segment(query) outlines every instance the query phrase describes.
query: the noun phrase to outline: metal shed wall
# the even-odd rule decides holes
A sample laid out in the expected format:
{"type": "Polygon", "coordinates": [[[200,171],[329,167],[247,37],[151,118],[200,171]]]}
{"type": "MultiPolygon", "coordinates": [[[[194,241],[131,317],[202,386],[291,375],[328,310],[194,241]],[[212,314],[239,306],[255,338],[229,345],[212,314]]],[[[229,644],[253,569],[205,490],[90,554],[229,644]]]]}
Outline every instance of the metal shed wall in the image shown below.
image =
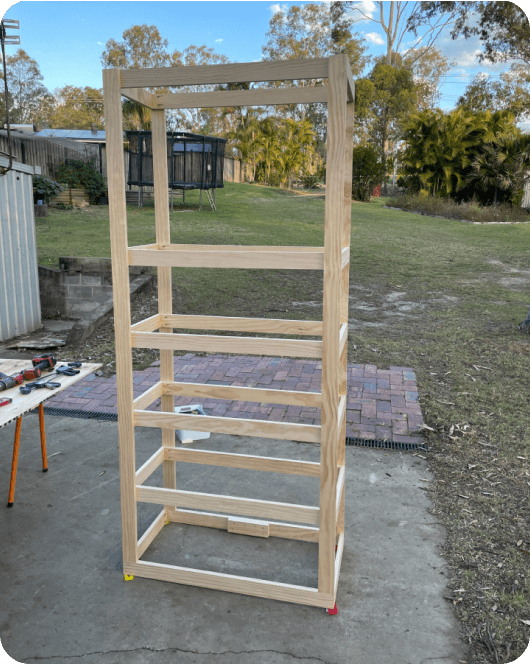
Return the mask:
{"type": "MultiPolygon", "coordinates": [[[[41,327],[41,317],[33,195],[33,173],[40,174],[41,169],[14,162],[12,170],[0,178],[0,341],[29,332],[41,327]]],[[[0,156],[0,166],[7,166],[9,160],[0,156]]]]}

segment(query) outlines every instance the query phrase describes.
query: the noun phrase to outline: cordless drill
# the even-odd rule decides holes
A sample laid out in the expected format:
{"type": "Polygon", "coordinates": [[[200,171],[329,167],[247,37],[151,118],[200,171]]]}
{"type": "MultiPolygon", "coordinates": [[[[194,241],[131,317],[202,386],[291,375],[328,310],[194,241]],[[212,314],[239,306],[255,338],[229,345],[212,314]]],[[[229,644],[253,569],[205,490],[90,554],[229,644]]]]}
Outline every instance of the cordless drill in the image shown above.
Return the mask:
{"type": "Polygon", "coordinates": [[[22,373],[16,374],[12,376],[8,376],[5,374],[0,372],[0,391],[6,390],[17,385],[19,385],[24,381],[24,377],[22,373]]]}

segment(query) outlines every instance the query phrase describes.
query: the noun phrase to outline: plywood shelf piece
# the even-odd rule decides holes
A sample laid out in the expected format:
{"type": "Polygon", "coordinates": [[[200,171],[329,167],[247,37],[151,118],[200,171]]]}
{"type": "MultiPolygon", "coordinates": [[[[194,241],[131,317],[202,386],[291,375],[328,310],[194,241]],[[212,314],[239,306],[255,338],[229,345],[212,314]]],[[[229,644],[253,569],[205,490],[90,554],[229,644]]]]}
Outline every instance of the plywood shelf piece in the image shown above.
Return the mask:
{"type": "Polygon", "coordinates": [[[355,86],[346,54],[330,58],[128,70],[111,69],[103,71],[116,341],[123,566],[124,574],[328,608],[334,607],[344,546],[346,381],[351,217],[351,183],[355,86]],[[173,244],[170,237],[165,109],[312,103],[328,105],[325,223],[323,247],[173,244]],[[245,269],[322,270],[324,279],[322,321],[308,321],[184,315],[172,311],[172,267],[245,269]],[[167,522],[223,529],[241,535],[288,538],[318,544],[318,589],[141,561],[141,557],[167,522]],[[320,392],[313,392],[174,382],[173,350],[322,358],[322,384],[320,392]],[[155,200],[155,243],[128,247],[121,95],[151,109],[155,200]],[[315,507],[178,490],[175,465],[190,463],[320,478],[319,507],[315,507]],[[176,447],[174,430],[178,428],[250,436],[320,443],[319,463],[176,447]],[[322,426],[282,422],[174,414],[174,399],[178,396],[249,401],[321,408],[322,426]],[[158,283],[158,314],[132,325],[129,294],[129,266],[156,267],[158,283]],[[133,399],[132,348],[160,349],[160,380],[140,396],[133,399]],[[162,445],[139,469],[135,470],[135,426],[161,428],[162,445]],[[150,93],[153,88],[235,83],[274,82],[275,86],[230,91],[150,93]],[[137,501],[163,505],[159,514],[139,540],[137,536],[137,501]],[[276,335],[271,337],[181,334],[180,330],[192,330],[276,335]],[[143,486],[160,464],[163,469],[163,487],[143,486]],[[277,336],[319,336],[319,340],[277,338],[277,336]],[[303,81],[311,84],[278,86],[279,81],[303,81]],[[160,411],[146,410],[160,399],[160,411]]]}

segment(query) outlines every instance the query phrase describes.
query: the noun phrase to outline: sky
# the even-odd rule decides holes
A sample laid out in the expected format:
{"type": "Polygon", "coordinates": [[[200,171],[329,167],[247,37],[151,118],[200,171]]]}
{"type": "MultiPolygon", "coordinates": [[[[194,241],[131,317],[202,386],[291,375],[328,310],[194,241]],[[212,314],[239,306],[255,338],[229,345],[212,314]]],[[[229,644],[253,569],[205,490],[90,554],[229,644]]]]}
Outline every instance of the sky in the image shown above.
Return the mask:
{"type": "MultiPolygon", "coordinates": [[[[262,57],[261,46],[265,44],[269,21],[275,12],[285,11],[289,6],[303,2],[274,3],[269,0],[213,1],[124,1],[108,2],[103,0],[91,2],[75,1],[24,1],[13,4],[11,0],[0,0],[0,17],[20,20],[20,34],[22,48],[39,63],[46,87],[51,90],[65,85],[102,87],[100,56],[108,39],[121,40],[123,31],[135,24],[157,25],[161,35],[169,41],[168,50],[181,50],[192,44],[199,45],[206,44],[235,62],[257,61],[262,57]]],[[[476,56],[481,46],[478,39],[452,41],[448,34],[443,34],[437,42],[437,47],[456,63],[449,73],[442,89],[441,107],[445,110],[452,108],[470,80],[480,71],[495,78],[509,65],[480,65],[476,56]]],[[[362,21],[354,27],[367,41],[370,54],[377,56],[385,52],[384,34],[380,26],[370,21],[362,21]]],[[[375,12],[375,3],[370,0],[362,0],[360,4],[367,13],[375,12]]],[[[530,0],[518,0],[518,4],[530,15],[530,0]]],[[[7,54],[15,53],[17,46],[6,46],[7,54]]]]}

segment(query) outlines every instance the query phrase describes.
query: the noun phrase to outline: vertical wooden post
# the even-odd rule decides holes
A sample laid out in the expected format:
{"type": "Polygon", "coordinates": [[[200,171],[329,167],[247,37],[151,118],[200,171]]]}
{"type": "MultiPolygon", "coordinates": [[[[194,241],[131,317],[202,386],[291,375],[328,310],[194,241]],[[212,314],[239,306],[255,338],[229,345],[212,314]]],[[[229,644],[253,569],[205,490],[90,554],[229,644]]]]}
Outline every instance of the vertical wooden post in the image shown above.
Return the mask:
{"type": "Polygon", "coordinates": [[[116,352],[117,394],[119,442],[120,488],[121,495],[123,563],[137,563],[137,522],[135,478],[135,445],[133,415],[133,384],[131,338],[130,293],[128,259],[127,221],[125,194],[125,178],[123,152],[123,130],[121,100],[121,72],[117,69],[103,70],[108,187],[113,288],[114,316],[116,352]]]}
{"type": "Polygon", "coordinates": [[[345,154],[347,73],[348,59],[346,55],[338,55],[329,58],[326,179],[324,262],[323,325],[322,392],[321,421],[322,425],[321,446],[320,513],[318,591],[324,593],[334,594],[335,580],[336,501],[338,467],[340,376],[340,341],[342,274],[341,267],[341,252],[343,245],[344,214],[345,154]]]}
{"type": "MultiPolygon", "coordinates": [[[[156,244],[170,244],[170,228],[168,186],[167,147],[165,110],[151,110],[152,124],[152,140],[156,236],[156,244]]],[[[159,314],[172,314],[172,276],[171,267],[157,267],[159,314]]],[[[174,375],[173,350],[160,350],[160,373],[161,381],[174,381],[174,375]]],[[[165,488],[176,489],[176,466],[175,461],[163,461],[163,484],[165,488]]],[[[175,431],[171,429],[162,429],[162,446],[167,447],[175,447],[175,431]]],[[[161,399],[161,411],[174,412],[174,397],[170,395],[164,395],[161,399]]],[[[160,332],[172,332],[172,328],[160,328],[160,332]]],[[[166,506],[166,510],[176,510],[171,506],[166,506]]]]}
{"type": "MultiPolygon", "coordinates": [[[[344,220],[342,234],[342,246],[350,251],[351,237],[351,226],[352,174],[353,135],[354,125],[354,102],[348,102],[346,109],[345,160],[344,187],[344,220]]],[[[342,269],[341,316],[341,324],[349,324],[349,290],[350,262],[342,269]]],[[[341,380],[340,396],[347,396],[347,343],[346,341],[341,358],[340,367],[341,380]]],[[[340,427],[338,466],[345,466],[346,417],[340,427]]],[[[341,499],[337,524],[337,535],[344,533],[345,490],[341,499]]]]}

